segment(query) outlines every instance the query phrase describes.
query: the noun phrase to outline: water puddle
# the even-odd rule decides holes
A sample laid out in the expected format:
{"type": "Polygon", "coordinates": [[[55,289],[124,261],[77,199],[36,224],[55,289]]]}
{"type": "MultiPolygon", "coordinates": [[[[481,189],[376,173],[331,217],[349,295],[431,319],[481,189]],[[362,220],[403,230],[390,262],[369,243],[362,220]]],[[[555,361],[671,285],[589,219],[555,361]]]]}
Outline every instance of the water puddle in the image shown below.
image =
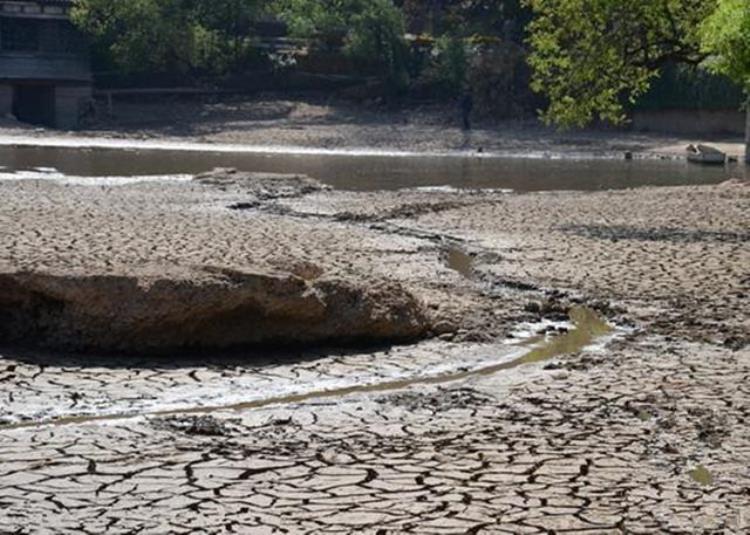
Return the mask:
{"type": "Polygon", "coordinates": [[[483,377],[514,369],[526,365],[538,363],[580,351],[590,346],[597,340],[613,332],[613,328],[592,310],[584,307],[577,307],[570,310],[570,319],[574,327],[566,333],[543,341],[519,357],[509,361],[480,367],[470,370],[455,371],[428,377],[414,377],[377,383],[352,386],[319,391],[314,391],[225,405],[201,406],[192,408],[161,410],[132,413],[97,415],[87,415],[57,418],[41,421],[14,423],[0,426],[0,430],[34,428],[48,425],[57,426],[102,422],[106,421],[110,422],[145,416],[156,417],[179,415],[204,414],[222,411],[242,411],[263,408],[274,405],[292,405],[314,400],[341,398],[355,394],[380,394],[420,386],[441,385],[479,377],[483,377]]]}
{"type": "Polygon", "coordinates": [[[744,167],[708,167],[691,165],[684,161],[545,158],[494,156],[479,156],[460,153],[448,154],[342,153],[278,151],[270,148],[244,152],[236,146],[233,151],[203,146],[201,150],[130,148],[112,146],[108,148],[33,146],[0,146],[0,165],[6,178],[21,172],[26,178],[44,178],[53,180],[56,173],[71,177],[80,182],[86,177],[112,177],[117,178],[180,175],[191,175],[208,171],[216,167],[233,167],[243,171],[306,174],[340,190],[368,191],[422,188],[445,190],[510,190],[522,192],[564,190],[594,190],[654,186],[715,184],[742,173],[744,167]]]}
{"type": "Polygon", "coordinates": [[[698,466],[689,472],[690,477],[696,482],[704,486],[708,486],[713,485],[714,480],[712,475],[709,470],[702,465],[698,465],[698,466]]]}
{"type": "Polygon", "coordinates": [[[649,411],[645,410],[640,410],[637,415],[637,416],[640,420],[645,422],[650,421],[653,417],[651,413],[649,411]]]}
{"type": "Polygon", "coordinates": [[[471,279],[474,273],[473,268],[474,261],[473,257],[457,247],[451,247],[446,250],[446,260],[445,260],[447,267],[458,273],[465,278],[471,279]]]}

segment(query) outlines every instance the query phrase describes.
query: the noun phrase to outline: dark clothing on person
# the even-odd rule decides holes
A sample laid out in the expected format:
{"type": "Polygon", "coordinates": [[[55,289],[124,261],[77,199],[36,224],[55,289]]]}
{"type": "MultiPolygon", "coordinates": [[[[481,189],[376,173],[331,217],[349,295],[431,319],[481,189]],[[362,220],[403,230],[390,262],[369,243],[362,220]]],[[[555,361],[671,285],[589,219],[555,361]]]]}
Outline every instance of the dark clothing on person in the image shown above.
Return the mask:
{"type": "Polygon", "coordinates": [[[473,108],[473,98],[470,93],[466,93],[461,97],[460,102],[463,123],[463,127],[466,131],[471,129],[471,115],[473,108]]]}

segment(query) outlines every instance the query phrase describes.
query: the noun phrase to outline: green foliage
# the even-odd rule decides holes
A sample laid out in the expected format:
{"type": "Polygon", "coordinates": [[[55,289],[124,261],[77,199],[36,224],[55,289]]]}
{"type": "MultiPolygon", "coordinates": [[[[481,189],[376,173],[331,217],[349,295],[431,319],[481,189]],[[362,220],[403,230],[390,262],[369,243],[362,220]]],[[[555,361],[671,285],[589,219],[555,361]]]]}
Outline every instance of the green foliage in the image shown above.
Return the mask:
{"type": "Polygon", "coordinates": [[[451,95],[457,95],[464,89],[468,68],[468,57],[470,52],[467,45],[463,39],[447,36],[443,36],[437,40],[434,48],[436,77],[439,82],[447,93],[451,95]]]}
{"type": "Polygon", "coordinates": [[[464,35],[488,35],[502,36],[507,39],[514,36],[508,34],[516,22],[520,26],[528,22],[528,13],[524,8],[521,0],[447,0],[446,13],[443,26],[443,31],[455,33],[460,32],[464,35]]]}
{"type": "Polygon", "coordinates": [[[367,64],[375,64],[391,90],[401,92],[408,84],[407,60],[408,50],[403,37],[405,30],[402,12],[389,0],[276,0],[274,7],[279,17],[286,22],[292,34],[301,37],[321,37],[325,40],[333,40],[340,35],[343,39],[345,50],[350,56],[367,64]]]}
{"type": "Polygon", "coordinates": [[[467,84],[472,90],[476,111],[484,116],[499,118],[521,117],[529,104],[530,95],[528,89],[528,70],[525,51],[517,44],[511,42],[504,41],[473,45],[467,75],[467,84]]]}
{"type": "Polygon", "coordinates": [[[361,12],[353,14],[351,21],[352,25],[347,41],[347,49],[352,56],[366,60],[373,59],[381,66],[383,75],[392,91],[402,91],[408,86],[409,78],[407,70],[408,52],[403,36],[405,32],[404,22],[401,12],[392,4],[391,0],[369,0],[361,12]]]}
{"type": "Polygon", "coordinates": [[[521,21],[520,27],[527,20],[527,11],[522,5],[522,0],[446,0],[436,1],[414,0],[402,0],[402,8],[407,19],[410,30],[416,33],[429,33],[435,35],[442,35],[449,34],[457,36],[469,36],[474,34],[485,35],[503,35],[508,27],[509,22],[521,21]]]}
{"type": "Polygon", "coordinates": [[[713,71],[727,76],[750,91],[750,2],[746,0],[719,0],[716,9],[702,24],[700,30],[704,51],[711,55],[706,63],[713,71]]]}
{"type": "MultiPolygon", "coordinates": [[[[521,5],[524,0],[443,0],[426,2],[422,0],[76,0],[72,15],[75,23],[91,37],[94,44],[94,56],[100,70],[114,70],[126,75],[177,74],[177,79],[198,75],[219,75],[238,70],[260,55],[253,35],[254,22],[262,15],[274,15],[285,22],[292,36],[312,39],[330,55],[342,51],[358,72],[379,75],[390,94],[403,93],[408,87],[412,78],[427,81],[425,88],[435,88],[442,96],[454,96],[463,89],[475,49],[499,45],[520,32],[518,21],[528,16],[529,10],[521,5]],[[425,37],[434,47],[431,54],[429,46],[407,44],[405,14],[432,19],[437,33],[425,37]]],[[[283,65],[294,64],[281,55],[283,65]]],[[[271,53],[269,57],[272,61],[278,57],[271,53]]]]}
{"type": "Polygon", "coordinates": [[[446,35],[433,40],[422,39],[421,43],[428,51],[423,57],[422,63],[416,70],[420,76],[416,84],[417,90],[432,96],[455,97],[464,90],[469,66],[469,57],[472,53],[472,46],[464,39],[446,35]]]}
{"type": "Polygon", "coordinates": [[[533,70],[532,89],[545,95],[549,100],[549,107],[543,115],[544,119],[564,127],[582,126],[596,119],[617,123],[625,121],[623,104],[627,101],[633,102],[647,91],[652,80],[657,76],[662,65],[668,62],[697,64],[704,59],[698,29],[716,5],[714,0],[525,0],[536,16],[529,27],[529,43],[532,49],[529,62],[533,70]]]}
{"type": "Polygon", "coordinates": [[[129,72],[168,71],[188,73],[198,70],[214,73],[222,73],[248,56],[252,49],[250,24],[259,7],[258,0],[134,0],[122,1],[100,0],[77,0],[72,13],[72,19],[77,26],[92,37],[96,45],[107,53],[119,68],[129,72]]]}
{"type": "Polygon", "coordinates": [[[362,0],[275,0],[273,9],[279,17],[286,23],[291,34],[300,37],[312,37],[324,34],[333,34],[346,31],[351,13],[361,8],[362,0]]]}

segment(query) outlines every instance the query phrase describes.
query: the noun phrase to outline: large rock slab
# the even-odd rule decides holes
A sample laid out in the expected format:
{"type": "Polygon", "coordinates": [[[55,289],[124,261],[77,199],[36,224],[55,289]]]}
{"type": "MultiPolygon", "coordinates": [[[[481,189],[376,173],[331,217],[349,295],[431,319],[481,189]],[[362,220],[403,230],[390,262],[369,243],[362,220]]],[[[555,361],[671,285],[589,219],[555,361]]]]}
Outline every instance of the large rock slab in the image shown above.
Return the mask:
{"type": "Polygon", "coordinates": [[[419,338],[428,330],[428,322],[419,302],[398,283],[383,281],[358,281],[335,278],[306,279],[290,273],[259,269],[192,268],[144,266],[121,273],[55,272],[22,271],[0,273],[0,341],[85,350],[160,352],[181,349],[231,348],[241,346],[404,341],[419,338]]]}
{"type": "Polygon", "coordinates": [[[332,189],[318,180],[306,175],[251,172],[245,172],[232,168],[216,168],[210,171],[193,176],[193,181],[207,186],[218,187],[222,189],[232,189],[240,191],[245,195],[259,201],[263,201],[304,196],[308,194],[332,189]]]}

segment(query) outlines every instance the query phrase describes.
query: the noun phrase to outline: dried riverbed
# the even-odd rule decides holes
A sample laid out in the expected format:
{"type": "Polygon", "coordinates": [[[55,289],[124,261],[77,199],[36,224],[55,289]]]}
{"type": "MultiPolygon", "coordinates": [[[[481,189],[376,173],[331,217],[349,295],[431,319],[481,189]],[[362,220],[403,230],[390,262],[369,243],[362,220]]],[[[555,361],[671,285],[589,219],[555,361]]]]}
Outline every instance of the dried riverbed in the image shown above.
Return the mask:
{"type": "Polygon", "coordinates": [[[311,349],[216,351],[148,357],[40,349],[19,343],[0,349],[0,419],[0,532],[165,533],[336,533],[744,533],[750,526],[750,440],[746,429],[750,412],[750,313],[750,188],[741,184],[596,192],[518,193],[449,190],[378,192],[272,191],[230,177],[226,180],[165,181],[89,186],[44,180],[0,181],[0,265],[5,273],[40,272],[105,274],[206,266],[287,274],[308,281],[336,279],[357,285],[378,281],[396,285],[418,302],[430,331],[421,342],[392,346],[353,346],[345,340],[311,349]]]}

